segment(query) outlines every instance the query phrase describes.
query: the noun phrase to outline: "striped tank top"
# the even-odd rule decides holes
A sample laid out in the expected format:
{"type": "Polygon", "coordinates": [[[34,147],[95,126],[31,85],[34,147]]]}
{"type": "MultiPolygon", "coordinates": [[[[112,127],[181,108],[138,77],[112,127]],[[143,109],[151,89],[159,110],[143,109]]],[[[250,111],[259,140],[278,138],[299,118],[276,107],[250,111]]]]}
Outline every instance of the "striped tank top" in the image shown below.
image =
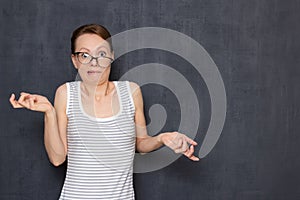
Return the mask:
{"type": "Polygon", "coordinates": [[[59,200],[83,200],[87,199],[108,200],[134,200],[133,179],[133,160],[135,152],[135,133],[134,114],[135,110],[128,81],[115,81],[113,82],[117,91],[119,106],[119,111],[115,116],[104,118],[97,118],[87,114],[83,108],[81,100],[81,91],[80,87],[81,81],[75,81],[71,82],[67,82],[67,107],[66,112],[68,118],[67,131],[68,154],[67,157],[67,171],[63,187],[60,196],[59,200]]]}

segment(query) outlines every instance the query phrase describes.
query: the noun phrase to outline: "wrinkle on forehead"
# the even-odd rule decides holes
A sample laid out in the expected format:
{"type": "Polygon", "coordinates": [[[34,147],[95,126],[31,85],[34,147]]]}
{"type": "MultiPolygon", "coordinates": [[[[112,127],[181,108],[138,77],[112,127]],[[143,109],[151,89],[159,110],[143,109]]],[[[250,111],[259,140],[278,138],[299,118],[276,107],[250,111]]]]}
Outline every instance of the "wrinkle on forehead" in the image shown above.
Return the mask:
{"type": "Polygon", "coordinates": [[[104,49],[108,52],[112,51],[111,50],[109,43],[101,37],[95,34],[84,34],[80,36],[76,39],[76,47],[79,47],[80,51],[82,49],[84,49],[90,52],[98,51],[102,49],[104,49]],[[94,44],[100,44],[98,45],[94,46],[96,45],[94,44]]]}
{"type": "Polygon", "coordinates": [[[101,46],[96,47],[93,49],[91,49],[83,47],[79,49],[79,51],[86,50],[88,53],[93,52],[97,52],[97,53],[101,51],[99,50],[105,50],[106,53],[109,53],[110,52],[110,48],[108,46],[104,45],[99,45],[101,46]]]}

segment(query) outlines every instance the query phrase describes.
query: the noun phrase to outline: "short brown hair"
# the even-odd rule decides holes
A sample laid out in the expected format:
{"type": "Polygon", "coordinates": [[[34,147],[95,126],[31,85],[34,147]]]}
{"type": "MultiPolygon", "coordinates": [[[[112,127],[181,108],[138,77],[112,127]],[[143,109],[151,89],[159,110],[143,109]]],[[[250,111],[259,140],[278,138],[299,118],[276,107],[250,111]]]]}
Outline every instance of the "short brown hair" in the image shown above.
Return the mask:
{"type": "Polygon", "coordinates": [[[110,47],[111,51],[113,51],[111,38],[111,34],[109,32],[104,26],[96,24],[89,24],[81,26],[75,30],[74,31],[71,38],[71,51],[73,55],[75,52],[75,45],[76,39],[80,36],[84,34],[95,34],[99,36],[108,42],[110,47]]]}

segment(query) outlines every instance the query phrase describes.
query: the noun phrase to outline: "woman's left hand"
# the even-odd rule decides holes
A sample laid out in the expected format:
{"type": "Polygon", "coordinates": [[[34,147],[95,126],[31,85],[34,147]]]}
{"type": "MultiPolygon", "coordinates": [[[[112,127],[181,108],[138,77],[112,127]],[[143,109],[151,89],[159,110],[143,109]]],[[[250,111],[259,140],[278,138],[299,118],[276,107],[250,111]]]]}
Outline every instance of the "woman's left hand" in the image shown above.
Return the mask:
{"type": "Polygon", "coordinates": [[[183,154],[191,160],[195,161],[199,161],[199,158],[194,155],[194,146],[198,145],[197,144],[196,142],[185,135],[181,133],[177,132],[168,132],[160,134],[160,141],[165,145],[172,149],[176,153],[181,153],[183,154]]]}

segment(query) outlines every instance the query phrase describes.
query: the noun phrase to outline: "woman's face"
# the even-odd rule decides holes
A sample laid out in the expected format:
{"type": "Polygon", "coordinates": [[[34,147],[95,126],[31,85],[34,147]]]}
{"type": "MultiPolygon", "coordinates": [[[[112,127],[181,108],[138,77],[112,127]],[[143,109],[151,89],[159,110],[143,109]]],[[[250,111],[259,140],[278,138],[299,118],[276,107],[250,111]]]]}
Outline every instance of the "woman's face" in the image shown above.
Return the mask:
{"type": "Polygon", "coordinates": [[[103,83],[108,80],[109,75],[110,71],[110,64],[111,60],[109,58],[113,58],[113,54],[110,49],[109,43],[105,40],[99,36],[95,34],[83,34],[76,39],[75,44],[75,52],[82,52],[77,55],[72,55],[72,61],[74,65],[81,77],[83,82],[94,85],[103,83]],[[88,63],[90,56],[95,57],[102,57],[99,59],[93,59],[88,63]],[[80,60],[78,59],[80,56],[80,60]]]}

